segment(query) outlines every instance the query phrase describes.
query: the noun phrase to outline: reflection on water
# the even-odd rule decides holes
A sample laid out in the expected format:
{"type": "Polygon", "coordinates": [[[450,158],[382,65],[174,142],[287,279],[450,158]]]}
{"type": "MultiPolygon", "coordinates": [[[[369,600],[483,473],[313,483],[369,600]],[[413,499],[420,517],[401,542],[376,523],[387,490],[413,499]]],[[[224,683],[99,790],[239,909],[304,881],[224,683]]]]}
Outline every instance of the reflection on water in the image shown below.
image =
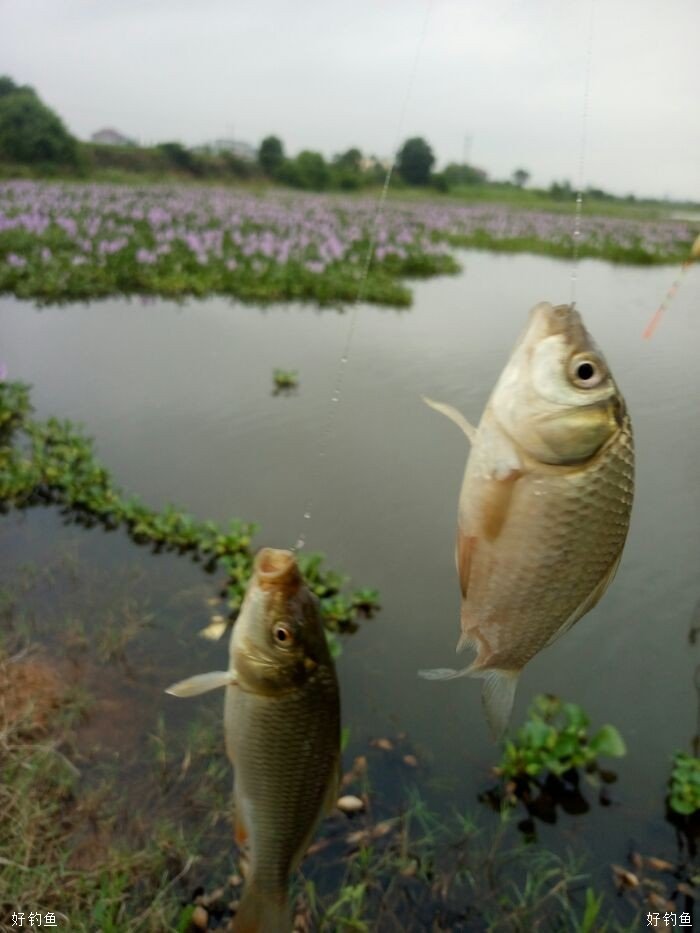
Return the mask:
{"type": "MultiPolygon", "coordinates": [[[[351,357],[307,536],[309,548],[326,551],[333,565],[380,590],[383,612],[345,644],[338,666],[352,755],[378,734],[407,731],[428,768],[423,790],[442,811],[473,809],[497,753],[482,722],[478,682],[430,683],[417,680],[417,669],[442,665],[455,636],[460,601],[452,558],[454,511],[466,453],[465,441],[420,403],[422,393],[452,403],[471,418],[478,416],[533,303],[567,300],[570,268],[546,258],[465,253],[463,276],[414,284],[415,304],[409,313],[361,307],[351,357]]],[[[347,325],[347,315],[292,305],[261,310],[215,299],[178,306],[166,301],[146,305],[121,300],[38,312],[29,305],[5,297],[0,300],[1,349],[10,377],[32,382],[37,413],[82,421],[119,484],[157,507],[173,501],[202,518],[255,520],[263,527],[257,543],[286,547],[296,539],[347,325]],[[291,399],[271,396],[270,373],[280,365],[299,371],[300,389],[291,399]]],[[[531,662],[523,677],[512,722],[518,723],[535,692],[552,692],[583,705],[594,723],[613,722],[627,740],[628,756],[619,763],[615,805],[543,828],[540,836],[548,845],[585,847],[601,862],[622,858],[630,836],[650,850],[669,845],[662,800],[671,753],[686,746],[695,729],[695,649],[687,646],[688,621],[697,598],[697,555],[700,550],[698,400],[698,276],[692,274],[651,342],[640,340],[641,329],[667,287],[668,269],[631,269],[584,261],[579,275],[579,309],[610,363],[633,416],[639,477],[630,535],[617,578],[602,603],[566,637],[531,662]]],[[[223,648],[195,638],[207,614],[186,620],[177,639],[161,634],[153,661],[160,685],[193,672],[193,653],[212,662],[196,670],[219,669],[223,648]]],[[[10,518],[0,521],[0,548],[39,561],[59,548],[68,533],[50,512],[27,513],[24,535],[10,518]]],[[[93,532],[95,559],[114,569],[129,559],[121,536],[93,532]]],[[[168,564],[167,584],[154,584],[153,604],[199,572],[181,563],[168,564]]],[[[147,574],[159,574],[151,557],[147,574]]]]}

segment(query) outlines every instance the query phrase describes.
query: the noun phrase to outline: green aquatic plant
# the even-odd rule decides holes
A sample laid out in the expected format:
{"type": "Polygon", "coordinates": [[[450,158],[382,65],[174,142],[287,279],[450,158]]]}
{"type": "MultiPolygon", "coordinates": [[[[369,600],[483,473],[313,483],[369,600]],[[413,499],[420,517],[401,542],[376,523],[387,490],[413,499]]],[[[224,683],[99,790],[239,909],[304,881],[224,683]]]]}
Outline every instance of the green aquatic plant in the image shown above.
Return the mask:
{"type": "Polygon", "coordinates": [[[600,756],[620,757],[626,755],[626,746],[617,729],[611,725],[603,725],[595,735],[589,736],[588,732],[589,720],[581,707],[573,703],[566,703],[554,696],[538,695],[531,705],[526,722],[518,731],[515,739],[506,741],[502,758],[496,772],[507,780],[530,779],[548,772],[558,777],[573,769],[594,766],[600,756]]]}
{"type": "Polygon", "coordinates": [[[299,383],[298,376],[298,372],[293,370],[287,370],[276,368],[273,372],[273,379],[276,390],[287,390],[297,388],[299,383]]]}
{"type": "Polygon", "coordinates": [[[361,588],[354,592],[352,598],[352,603],[355,609],[359,610],[368,615],[372,614],[380,609],[379,596],[378,590],[369,588],[361,588]]]}
{"type": "Polygon", "coordinates": [[[683,816],[689,816],[700,810],[700,759],[682,752],[676,752],[673,759],[673,764],[669,782],[668,802],[671,809],[676,813],[683,816]]]}
{"type": "MultiPolygon", "coordinates": [[[[253,551],[252,540],[258,528],[255,524],[233,518],[225,528],[212,521],[199,521],[170,504],[159,511],[148,507],[137,498],[126,495],[113,481],[109,472],[96,458],[92,441],[73,423],[52,418],[42,421],[32,418],[29,386],[18,382],[0,382],[0,509],[12,505],[21,507],[41,502],[57,504],[68,508],[75,519],[85,525],[99,523],[109,528],[126,527],[133,541],[152,544],[155,548],[176,550],[206,561],[208,567],[222,569],[226,575],[223,591],[232,615],[239,610],[252,569],[253,551]]],[[[333,632],[353,629],[366,589],[347,597],[340,593],[347,578],[325,568],[323,554],[308,554],[301,557],[299,563],[313,592],[319,597],[326,624],[333,632]]]]}

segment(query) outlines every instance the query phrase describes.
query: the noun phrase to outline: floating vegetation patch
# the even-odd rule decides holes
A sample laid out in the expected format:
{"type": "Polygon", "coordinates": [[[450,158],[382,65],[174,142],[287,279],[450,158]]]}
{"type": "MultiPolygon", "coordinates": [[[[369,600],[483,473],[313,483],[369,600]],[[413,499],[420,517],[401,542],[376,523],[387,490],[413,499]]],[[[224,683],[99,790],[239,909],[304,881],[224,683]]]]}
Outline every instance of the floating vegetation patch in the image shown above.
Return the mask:
{"type": "Polygon", "coordinates": [[[297,388],[299,384],[298,372],[293,370],[287,370],[276,368],[273,372],[273,380],[275,392],[274,394],[289,393],[297,388]]]}
{"type": "MultiPolygon", "coordinates": [[[[23,181],[0,183],[0,290],[50,303],[118,294],[156,294],[167,296],[226,294],[248,301],[313,300],[324,306],[361,300],[404,307],[411,303],[411,292],[400,279],[456,273],[460,267],[450,252],[453,246],[540,253],[570,258],[573,252],[572,219],[566,214],[518,210],[502,205],[390,200],[377,217],[375,198],[269,192],[262,197],[223,188],[160,185],[130,186],[40,183],[23,181]],[[375,243],[371,265],[365,270],[370,243],[375,243]]],[[[577,247],[579,256],[633,264],[672,263],[685,261],[698,230],[685,221],[646,221],[606,217],[583,217],[577,247]]]]}
{"type": "Polygon", "coordinates": [[[692,816],[700,811],[700,759],[682,752],[677,752],[674,757],[669,784],[668,804],[672,811],[682,816],[692,816]]]}
{"type": "MultiPolygon", "coordinates": [[[[96,458],[92,442],[73,423],[50,418],[44,421],[33,418],[28,386],[18,382],[0,382],[0,507],[53,503],[66,507],[84,524],[100,523],[107,528],[125,527],[136,542],[187,553],[226,573],[225,595],[231,614],[235,615],[240,607],[252,568],[252,538],[258,528],[253,524],[235,519],[224,529],[212,521],[201,522],[171,505],[161,510],[150,509],[134,496],[127,496],[113,482],[109,472],[96,458]]],[[[379,605],[374,591],[363,589],[348,597],[342,593],[347,578],[325,567],[323,554],[300,554],[298,562],[310,588],[319,598],[327,628],[334,632],[354,630],[359,615],[369,616],[379,605]]]]}
{"type": "Polygon", "coordinates": [[[527,718],[513,740],[506,740],[500,764],[492,770],[501,780],[500,784],[481,795],[481,799],[497,810],[522,803],[529,815],[519,826],[527,836],[536,837],[534,818],[550,823],[555,822],[557,807],[570,814],[586,813],[590,806],[580,790],[581,776],[599,793],[599,802],[604,806],[610,803],[605,786],[617,780],[615,773],[599,767],[599,757],[620,757],[626,754],[626,745],[615,726],[604,725],[593,736],[588,733],[589,720],[581,707],[550,695],[538,695],[530,707],[527,718]]]}
{"type": "Polygon", "coordinates": [[[528,780],[548,772],[559,777],[573,768],[594,766],[600,756],[622,757],[626,754],[625,744],[617,729],[610,725],[605,725],[593,736],[588,735],[589,719],[579,705],[564,702],[557,697],[549,695],[537,695],[529,710],[526,722],[518,731],[515,740],[506,742],[502,759],[498,769],[500,775],[507,780],[528,780]]]}

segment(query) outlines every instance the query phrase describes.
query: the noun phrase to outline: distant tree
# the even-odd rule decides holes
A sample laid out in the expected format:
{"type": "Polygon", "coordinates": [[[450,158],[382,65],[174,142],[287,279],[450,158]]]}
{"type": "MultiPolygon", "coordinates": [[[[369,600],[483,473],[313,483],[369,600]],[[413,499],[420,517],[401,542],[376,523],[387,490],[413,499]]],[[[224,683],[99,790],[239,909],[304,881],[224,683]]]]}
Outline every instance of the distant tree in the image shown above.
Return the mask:
{"type": "Polygon", "coordinates": [[[20,90],[30,90],[27,88],[21,88],[8,76],[0,76],[0,98],[12,93],[14,93],[20,90]]]}
{"type": "Polygon", "coordinates": [[[338,167],[351,170],[359,173],[361,171],[362,153],[358,148],[353,147],[342,153],[335,156],[333,160],[333,164],[338,167]]]}
{"type": "Polygon", "coordinates": [[[201,165],[195,154],[193,153],[180,143],[175,141],[169,141],[157,144],[156,148],[164,155],[174,168],[196,175],[201,174],[201,165]]]}
{"type": "Polygon", "coordinates": [[[7,76],[0,79],[0,158],[21,163],[50,163],[75,166],[78,161],[78,144],[74,137],[70,134],[57,114],[43,104],[34,91],[28,87],[19,87],[7,76]]]}
{"type": "Polygon", "coordinates": [[[271,135],[262,140],[258,152],[258,161],[265,174],[273,178],[280,168],[285,158],[284,153],[283,143],[278,137],[271,135]]]}
{"type": "Polygon", "coordinates": [[[573,190],[571,184],[567,179],[561,182],[553,182],[548,190],[550,197],[554,200],[569,200],[573,198],[573,190]]]}
{"type": "Polygon", "coordinates": [[[310,190],[322,190],[329,186],[330,175],[328,167],[323,157],[320,153],[308,150],[303,150],[294,161],[296,168],[298,186],[310,190]]]}
{"type": "Polygon", "coordinates": [[[526,170],[521,168],[517,168],[513,173],[512,177],[514,182],[516,186],[521,188],[525,186],[530,178],[530,173],[526,170]]]}
{"type": "Polygon", "coordinates": [[[400,176],[408,185],[424,185],[429,182],[431,169],[435,161],[435,157],[429,144],[422,137],[415,137],[405,141],[398,154],[397,161],[397,170],[400,176]]]}
{"type": "Polygon", "coordinates": [[[336,155],[333,159],[331,167],[331,186],[345,190],[357,190],[364,182],[362,170],[362,152],[357,148],[351,148],[344,152],[336,155]]]}
{"type": "Polygon", "coordinates": [[[474,185],[486,183],[488,177],[487,173],[483,170],[468,164],[449,163],[446,167],[443,172],[446,181],[449,188],[456,187],[462,185],[474,185]]]}

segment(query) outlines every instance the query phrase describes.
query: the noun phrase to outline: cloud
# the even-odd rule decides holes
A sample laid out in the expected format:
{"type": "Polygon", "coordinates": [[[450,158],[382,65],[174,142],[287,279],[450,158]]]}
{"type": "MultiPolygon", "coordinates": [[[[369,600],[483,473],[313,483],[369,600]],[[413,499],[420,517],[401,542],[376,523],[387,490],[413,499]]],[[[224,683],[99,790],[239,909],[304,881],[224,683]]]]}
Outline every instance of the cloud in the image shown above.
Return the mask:
{"type": "Polygon", "coordinates": [[[496,0],[487,4],[458,0],[324,0],[260,0],[256,3],[172,0],[26,0],[21,4],[4,4],[0,54],[5,69],[18,81],[32,83],[81,138],[108,124],[148,142],[175,138],[191,144],[230,134],[256,144],[269,131],[281,135],[289,151],[314,147],[329,155],[355,144],[365,151],[385,155],[392,151],[406,100],[401,136],[424,134],[442,161],[461,158],[466,135],[472,160],[496,176],[506,177],[520,164],[531,171],[534,182],[547,184],[556,177],[578,181],[590,3],[595,5],[586,155],[586,181],[616,191],[700,197],[696,154],[700,146],[700,123],[696,116],[696,39],[700,32],[700,5],[695,1],[629,0],[496,0]],[[418,47],[420,51],[410,95],[406,98],[418,47]]]}

